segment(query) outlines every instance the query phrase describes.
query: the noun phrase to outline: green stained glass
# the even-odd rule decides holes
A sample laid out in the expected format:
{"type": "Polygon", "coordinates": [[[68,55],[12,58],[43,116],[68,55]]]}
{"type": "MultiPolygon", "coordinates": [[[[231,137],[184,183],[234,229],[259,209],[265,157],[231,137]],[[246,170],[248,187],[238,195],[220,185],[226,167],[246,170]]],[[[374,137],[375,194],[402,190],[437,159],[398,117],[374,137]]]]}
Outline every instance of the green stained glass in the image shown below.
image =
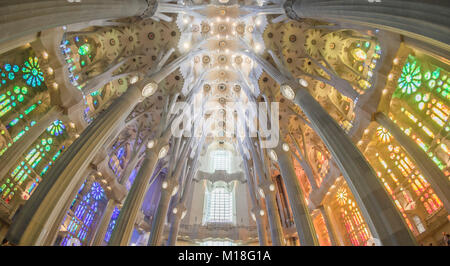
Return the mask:
{"type": "Polygon", "coordinates": [[[81,55],[88,55],[90,52],[90,45],[88,44],[84,44],[79,48],[78,53],[81,55]]]}
{"type": "Polygon", "coordinates": [[[431,73],[432,72],[428,71],[424,74],[424,79],[427,80],[429,80],[431,77],[431,73]]]}
{"type": "Polygon", "coordinates": [[[440,68],[437,68],[432,74],[432,78],[434,79],[438,79],[440,75],[440,68]]]}
{"type": "Polygon", "coordinates": [[[39,62],[37,57],[32,58],[31,56],[27,61],[24,62],[24,67],[22,67],[23,77],[27,84],[33,87],[41,86],[42,82],[44,81],[44,77],[43,73],[40,68],[39,62]]]}
{"type": "Polygon", "coordinates": [[[420,65],[415,61],[411,62],[406,62],[402,70],[401,76],[398,80],[398,85],[400,89],[401,87],[402,93],[410,94],[416,92],[418,87],[420,87],[421,83],[421,80],[422,76],[420,72],[420,65]]]}
{"type": "Polygon", "coordinates": [[[62,134],[64,132],[65,128],[64,124],[59,120],[55,120],[47,129],[47,130],[50,134],[54,136],[58,136],[62,134]]]}
{"type": "Polygon", "coordinates": [[[15,86],[13,90],[14,92],[14,93],[18,94],[22,91],[21,90],[19,86],[15,86]]]}

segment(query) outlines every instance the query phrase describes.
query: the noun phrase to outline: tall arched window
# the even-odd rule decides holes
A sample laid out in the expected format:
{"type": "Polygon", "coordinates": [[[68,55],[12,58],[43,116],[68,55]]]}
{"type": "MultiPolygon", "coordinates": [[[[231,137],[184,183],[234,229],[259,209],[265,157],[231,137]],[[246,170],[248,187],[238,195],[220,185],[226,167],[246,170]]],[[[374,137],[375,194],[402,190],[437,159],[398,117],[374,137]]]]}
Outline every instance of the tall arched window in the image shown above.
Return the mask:
{"type": "Polygon", "coordinates": [[[218,181],[214,183],[211,190],[206,192],[206,202],[205,206],[206,210],[206,216],[203,223],[233,223],[233,205],[234,197],[233,188],[230,189],[225,182],[218,181]]]}
{"type": "MultiPolygon", "coordinates": [[[[62,223],[62,232],[63,237],[57,240],[57,244],[62,246],[81,245],[87,245],[92,237],[99,218],[100,218],[100,202],[105,200],[105,192],[98,182],[94,182],[87,190],[85,187],[86,183],[83,184],[71,205],[69,210],[62,223]]],[[[101,204],[103,208],[106,204],[101,204]]]]}
{"type": "Polygon", "coordinates": [[[217,151],[213,151],[212,155],[213,163],[213,167],[214,171],[217,170],[223,170],[227,171],[230,169],[231,161],[231,152],[226,150],[215,150],[217,151]]]}

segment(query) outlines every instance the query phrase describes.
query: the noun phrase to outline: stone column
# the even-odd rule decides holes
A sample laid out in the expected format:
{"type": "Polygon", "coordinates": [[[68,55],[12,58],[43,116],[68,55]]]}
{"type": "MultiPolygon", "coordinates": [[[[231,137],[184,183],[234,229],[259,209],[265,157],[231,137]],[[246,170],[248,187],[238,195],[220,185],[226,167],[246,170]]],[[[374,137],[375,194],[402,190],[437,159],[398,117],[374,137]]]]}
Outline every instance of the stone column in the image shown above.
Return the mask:
{"type": "Polygon", "coordinates": [[[54,0],[23,0],[19,1],[3,1],[0,5],[0,31],[2,34],[0,38],[0,43],[36,33],[43,30],[65,25],[95,20],[105,19],[113,19],[141,15],[148,9],[152,9],[154,6],[149,6],[146,0],[84,0],[80,1],[54,0]]]}
{"type": "Polygon", "coordinates": [[[427,42],[436,46],[449,50],[450,45],[450,29],[448,26],[448,16],[450,9],[448,2],[444,2],[435,0],[424,1],[420,0],[407,0],[372,1],[362,0],[289,0],[284,5],[287,16],[292,19],[299,20],[306,18],[310,18],[322,20],[333,20],[352,23],[358,23],[367,26],[389,30],[410,37],[427,42]]]}
{"type": "Polygon", "coordinates": [[[82,176],[82,174],[98,151],[104,144],[115,129],[129,114],[141,98],[141,88],[146,83],[143,81],[135,84],[117,99],[91,123],[73,143],[61,156],[58,161],[49,171],[30,199],[27,202],[13,223],[8,233],[8,239],[13,243],[17,245],[40,245],[44,243],[49,236],[52,227],[59,226],[59,221],[58,216],[63,210],[65,203],[73,199],[75,188],[82,176]]]}
{"type": "Polygon", "coordinates": [[[261,212],[262,208],[258,207],[260,208],[253,208],[252,211],[253,212],[255,216],[255,220],[257,227],[258,234],[258,238],[260,246],[268,246],[267,232],[266,232],[264,216],[260,214],[262,213],[261,212]]]}
{"type": "MultiPolygon", "coordinates": [[[[113,231],[108,245],[113,246],[124,246],[128,245],[138,215],[141,209],[145,195],[149,187],[150,180],[154,172],[158,159],[157,152],[153,152],[153,148],[152,150],[147,150],[143,163],[138,172],[127,196],[118,218],[116,225],[113,231]]],[[[159,151],[158,144],[155,150],[159,151]]]]}
{"type": "Polygon", "coordinates": [[[177,241],[177,238],[181,221],[181,220],[183,216],[183,212],[186,211],[184,204],[179,204],[175,207],[177,211],[175,214],[172,214],[172,220],[168,238],[167,245],[168,246],[175,246],[177,241]]]}
{"type": "Polygon", "coordinates": [[[148,242],[148,246],[158,246],[161,244],[162,236],[169,206],[170,200],[172,196],[173,187],[170,186],[165,189],[162,189],[160,198],[157,209],[152,222],[152,226],[148,242]]]}
{"type": "Polygon", "coordinates": [[[275,192],[266,187],[267,188],[262,188],[264,192],[264,196],[266,204],[267,210],[267,215],[270,227],[272,243],[272,246],[284,246],[284,236],[281,223],[275,196],[275,192]]]}
{"type": "Polygon", "coordinates": [[[12,144],[0,158],[0,178],[5,177],[8,171],[16,164],[19,159],[23,154],[30,146],[58,117],[62,116],[63,111],[60,107],[54,106],[41,118],[37,122],[34,126],[31,127],[29,131],[16,142],[12,144]]]}
{"type": "Polygon", "coordinates": [[[305,201],[304,195],[297,176],[293,167],[288,144],[284,143],[280,141],[275,149],[270,151],[270,153],[275,153],[283,180],[284,181],[294,220],[298,234],[299,240],[302,246],[315,246],[319,245],[312,220],[311,219],[308,207],[305,201]]]}
{"type": "Polygon", "coordinates": [[[311,126],[320,137],[332,155],[348,184],[363,214],[371,232],[374,237],[379,239],[383,245],[416,245],[415,238],[408,229],[401,215],[372,168],[361,153],[346,134],[345,132],[336,122],[309,93],[306,89],[294,82],[290,82],[281,86],[282,93],[288,98],[292,99],[295,104],[301,108],[311,123],[311,126]],[[295,92],[291,88],[296,88],[295,92]]]}
{"type": "Polygon", "coordinates": [[[257,226],[258,236],[260,246],[266,246],[268,245],[266,232],[262,218],[260,214],[261,208],[255,193],[255,186],[254,182],[253,177],[250,173],[250,170],[248,166],[248,162],[242,148],[240,141],[238,147],[243,160],[243,168],[245,176],[246,176],[248,192],[250,196],[253,208],[252,207],[252,211],[255,217],[255,221],[257,226]]]}
{"type": "Polygon", "coordinates": [[[281,222],[275,197],[275,187],[271,180],[267,180],[264,172],[263,171],[263,167],[258,155],[256,153],[252,144],[248,144],[250,152],[251,150],[254,165],[253,168],[255,171],[256,176],[258,176],[260,181],[259,186],[263,190],[267,211],[267,215],[269,223],[272,242],[272,246],[280,246],[284,245],[284,234],[283,234],[281,222]]]}
{"type": "Polygon", "coordinates": [[[337,242],[336,242],[332,225],[327,213],[326,212],[323,205],[320,205],[318,208],[325,222],[326,228],[327,229],[329,238],[332,245],[333,246],[337,246],[337,242]]]}
{"type": "Polygon", "coordinates": [[[420,170],[427,179],[433,189],[443,203],[446,210],[450,214],[450,187],[448,179],[439,168],[431,159],[424,150],[423,150],[409,137],[388,117],[383,112],[379,112],[374,115],[375,122],[377,122],[389,131],[405,150],[408,154],[413,159],[420,170]]]}
{"type": "Polygon", "coordinates": [[[112,215],[117,204],[117,202],[113,199],[109,199],[107,205],[103,214],[99,225],[94,237],[92,244],[94,246],[101,246],[104,240],[112,215]]]}

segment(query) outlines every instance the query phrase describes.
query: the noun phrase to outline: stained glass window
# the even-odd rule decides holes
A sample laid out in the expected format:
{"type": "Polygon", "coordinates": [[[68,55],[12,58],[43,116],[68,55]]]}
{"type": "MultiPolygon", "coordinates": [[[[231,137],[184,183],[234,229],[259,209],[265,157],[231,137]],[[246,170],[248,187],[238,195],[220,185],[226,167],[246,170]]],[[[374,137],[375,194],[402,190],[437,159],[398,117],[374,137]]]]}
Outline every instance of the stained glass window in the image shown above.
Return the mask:
{"type": "Polygon", "coordinates": [[[24,62],[24,66],[22,69],[23,74],[23,78],[29,86],[36,87],[41,86],[42,82],[44,81],[44,77],[43,73],[40,68],[39,61],[37,57],[31,57],[26,61],[24,62]]]}
{"type": "Polygon", "coordinates": [[[59,148],[60,143],[64,141],[63,137],[60,139],[53,136],[53,134],[44,132],[40,137],[29,149],[24,155],[23,160],[19,161],[10,171],[4,180],[0,184],[0,191],[2,199],[4,199],[6,203],[11,203],[15,197],[20,196],[24,199],[27,200],[41,181],[42,177],[53,164],[62,152],[64,148],[64,144],[59,148]],[[23,191],[19,195],[18,191],[23,191]]]}
{"type": "Polygon", "coordinates": [[[58,136],[62,134],[63,133],[65,129],[65,125],[59,120],[55,120],[47,129],[48,132],[50,132],[50,134],[54,136],[58,136]]]}
{"type": "Polygon", "coordinates": [[[111,219],[106,232],[104,240],[107,244],[108,243],[110,239],[120,213],[120,211],[116,206],[115,208],[112,215],[111,219]]]}
{"type": "Polygon", "coordinates": [[[101,212],[100,209],[100,204],[104,207],[105,192],[99,183],[93,182],[89,189],[85,189],[86,181],[80,189],[72,203],[68,212],[62,223],[62,230],[66,232],[58,244],[62,246],[66,246],[69,245],[75,241],[81,245],[86,245],[92,236],[101,212]]]}
{"type": "Polygon", "coordinates": [[[336,198],[338,203],[340,207],[340,217],[345,227],[346,233],[350,241],[353,246],[364,246],[371,237],[371,235],[359,209],[353,197],[350,197],[346,187],[340,187],[336,194],[336,198]]]}

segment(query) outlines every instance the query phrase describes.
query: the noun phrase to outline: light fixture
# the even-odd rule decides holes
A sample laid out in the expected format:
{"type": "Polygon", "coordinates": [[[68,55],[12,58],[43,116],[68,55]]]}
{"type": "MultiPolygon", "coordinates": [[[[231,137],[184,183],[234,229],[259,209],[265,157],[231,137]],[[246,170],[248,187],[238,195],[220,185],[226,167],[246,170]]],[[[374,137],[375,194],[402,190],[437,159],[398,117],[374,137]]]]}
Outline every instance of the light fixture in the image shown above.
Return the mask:
{"type": "Polygon", "coordinates": [[[282,145],[282,149],[286,152],[290,151],[289,150],[289,145],[287,143],[283,143],[282,145]]]}
{"type": "Polygon", "coordinates": [[[163,147],[162,147],[160,151],[159,150],[158,158],[160,159],[164,158],[167,154],[169,149],[169,146],[167,145],[163,147]]]}
{"type": "Polygon", "coordinates": [[[278,159],[276,152],[272,149],[269,151],[269,156],[272,160],[277,161],[278,159]]]}
{"type": "Polygon", "coordinates": [[[187,212],[185,209],[182,213],[181,218],[182,220],[184,218],[187,213],[187,212]]]}
{"type": "Polygon", "coordinates": [[[130,83],[131,84],[135,84],[138,80],[138,76],[133,76],[132,78],[131,76],[130,83]]]}
{"type": "Polygon", "coordinates": [[[286,84],[282,84],[280,87],[281,92],[284,97],[290,100],[293,100],[295,97],[295,93],[290,85],[286,84]]]}
{"type": "Polygon", "coordinates": [[[265,211],[261,209],[259,213],[260,213],[260,216],[264,216],[265,215],[265,211]]]}
{"type": "Polygon", "coordinates": [[[157,90],[158,88],[158,84],[154,82],[150,82],[146,85],[145,85],[142,91],[142,96],[145,97],[149,97],[153,95],[157,90]]]}
{"type": "Polygon", "coordinates": [[[270,184],[269,187],[270,192],[271,191],[275,191],[275,188],[274,184],[270,184]]]}
{"type": "Polygon", "coordinates": [[[150,140],[147,144],[147,148],[150,149],[152,149],[154,147],[155,141],[154,140],[150,140]]]}
{"type": "Polygon", "coordinates": [[[178,211],[179,210],[175,207],[172,212],[174,213],[172,214],[176,214],[178,211]]]}
{"type": "Polygon", "coordinates": [[[169,186],[168,185],[167,181],[164,181],[162,184],[162,188],[165,189],[169,186]]]}
{"type": "Polygon", "coordinates": [[[173,190],[172,192],[172,196],[174,196],[178,191],[179,187],[180,186],[176,185],[173,190]]]}
{"type": "Polygon", "coordinates": [[[48,55],[49,56],[47,52],[45,50],[42,55],[43,55],[43,57],[45,60],[48,59],[48,55]]]}
{"type": "Polygon", "coordinates": [[[304,79],[300,78],[299,80],[299,84],[303,86],[304,87],[308,87],[309,83],[304,79]]]}

